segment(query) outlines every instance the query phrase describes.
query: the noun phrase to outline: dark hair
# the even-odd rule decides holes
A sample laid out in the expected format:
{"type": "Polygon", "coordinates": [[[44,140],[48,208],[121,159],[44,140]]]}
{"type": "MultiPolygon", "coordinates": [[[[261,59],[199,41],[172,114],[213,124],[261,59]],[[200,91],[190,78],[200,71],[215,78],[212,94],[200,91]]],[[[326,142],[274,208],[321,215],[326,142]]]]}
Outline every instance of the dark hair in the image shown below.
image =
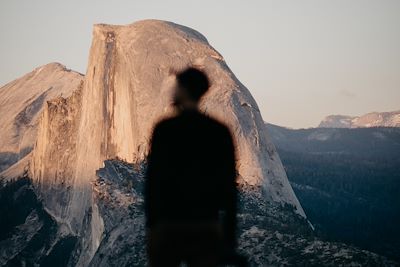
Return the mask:
{"type": "Polygon", "coordinates": [[[201,97],[205,94],[210,86],[209,80],[206,74],[202,71],[193,67],[189,67],[176,75],[177,79],[178,85],[185,89],[190,97],[195,101],[199,101],[201,97]]]}

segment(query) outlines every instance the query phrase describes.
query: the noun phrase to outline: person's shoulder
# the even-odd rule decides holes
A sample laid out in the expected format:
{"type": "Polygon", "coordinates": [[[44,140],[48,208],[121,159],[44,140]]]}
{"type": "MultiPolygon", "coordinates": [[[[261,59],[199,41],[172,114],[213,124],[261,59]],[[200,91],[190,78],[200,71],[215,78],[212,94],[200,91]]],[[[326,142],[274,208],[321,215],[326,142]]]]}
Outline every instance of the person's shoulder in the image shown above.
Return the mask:
{"type": "Polygon", "coordinates": [[[154,129],[153,131],[156,132],[164,131],[170,128],[171,128],[171,126],[175,124],[176,118],[174,117],[168,117],[160,120],[155,124],[154,129]]]}
{"type": "Polygon", "coordinates": [[[207,115],[204,115],[204,116],[208,122],[215,130],[219,132],[223,135],[232,135],[230,128],[224,123],[214,118],[207,115]]]}

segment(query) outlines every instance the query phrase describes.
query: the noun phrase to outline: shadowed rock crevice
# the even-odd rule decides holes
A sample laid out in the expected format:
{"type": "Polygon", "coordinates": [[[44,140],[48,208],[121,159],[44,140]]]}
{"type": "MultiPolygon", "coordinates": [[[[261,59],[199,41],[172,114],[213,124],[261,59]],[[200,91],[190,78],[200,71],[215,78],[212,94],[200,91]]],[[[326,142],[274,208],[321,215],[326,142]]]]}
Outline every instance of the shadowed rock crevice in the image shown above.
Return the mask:
{"type": "Polygon", "coordinates": [[[0,187],[0,214],[2,214],[0,221],[0,265],[5,266],[20,266],[25,263],[28,266],[67,266],[70,259],[78,237],[62,234],[62,225],[58,224],[46,211],[42,203],[35,193],[30,179],[26,177],[19,177],[18,179],[10,181],[0,187]]]}
{"type": "Polygon", "coordinates": [[[102,109],[104,120],[104,140],[101,144],[101,154],[106,158],[117,153],[113,147],[112,142],[112,128],[115,127],[114,122],[114,109],[112,108],[116,103],[116,93],[114,88],[115,66],[116,57],[115,46],[116,39],[115,34],[112,30],[106,33],[105,46],[106,46],[105,51],[104,71],[103,76],[103,111],[102,109]]]}
{"type": "Polygon", "coordinates": [[[19,113],[17,115],[15,118],[14,124],[16,128],[16,135],[20,135],[20,129],[23,127],[28,127],[32,120],[41,109],[48,93],[53,87],[50,87],[45,91],[41,94],[33,101],[28,105],[19,113]]]}

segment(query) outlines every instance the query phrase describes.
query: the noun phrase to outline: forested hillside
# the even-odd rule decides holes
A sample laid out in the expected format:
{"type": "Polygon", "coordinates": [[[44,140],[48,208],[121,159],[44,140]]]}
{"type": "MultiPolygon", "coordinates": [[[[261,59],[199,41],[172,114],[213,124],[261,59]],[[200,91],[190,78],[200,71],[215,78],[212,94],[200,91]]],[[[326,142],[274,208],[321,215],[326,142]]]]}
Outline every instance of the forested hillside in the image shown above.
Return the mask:
{"type": "Polygon", "coordinates": [[[309,218],[320,235],[330,240],[335,240],[353,244],[397,259],[400,252],[400,128],[392,128],[339,129],[337,128],[293,130],[269,124],[267,126],[287,172],[288,177],[295,191],[309,218]]]}

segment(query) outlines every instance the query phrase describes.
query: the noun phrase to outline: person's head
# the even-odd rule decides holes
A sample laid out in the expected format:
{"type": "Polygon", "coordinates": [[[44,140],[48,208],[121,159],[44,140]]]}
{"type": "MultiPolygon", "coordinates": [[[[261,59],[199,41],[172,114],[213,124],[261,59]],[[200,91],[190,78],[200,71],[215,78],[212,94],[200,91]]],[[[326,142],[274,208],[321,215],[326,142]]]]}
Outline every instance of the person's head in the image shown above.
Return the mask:
{"type": "Polygon", "coordinates": [[[176,75],[177,85],[176,87],[173,101],[175,106],[179,106],[180,108],[185,109],[197,108],[199,102],[203,95],[207,92],[210,85],[209,79],[206,74],[202,71],[193,67],[189,67],[176,75]]]}

